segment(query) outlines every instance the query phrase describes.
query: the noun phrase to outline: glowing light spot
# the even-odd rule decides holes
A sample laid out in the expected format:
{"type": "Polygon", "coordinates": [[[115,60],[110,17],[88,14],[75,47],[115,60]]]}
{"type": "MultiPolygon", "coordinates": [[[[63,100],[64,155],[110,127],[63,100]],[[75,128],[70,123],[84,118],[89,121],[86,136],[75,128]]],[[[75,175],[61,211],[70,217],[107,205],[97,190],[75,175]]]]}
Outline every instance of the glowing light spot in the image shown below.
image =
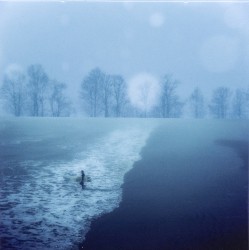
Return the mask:
{"type": "Polygon", "coordinates": [[[215,72],[225,72],[229,70],[233,69],[237,61],[239,54],[239,45],[237,39],[231,37],[225,36],[216,36],[207,40],[202,46],[200,50],[200,57],[202,64],[208,71],[215,72]]]}
{"type": "Polygon", "coordinates": [[[160,13],[154,13],[150,16],[150,20],[149,21],[151,26],[154,27],[161,27],[164,23],[164,16],[160,13]]]}
{"type": "Polygon", "coordinates": [[[140,73],[142,74],[135,75],[128,83],[128,94],[131,104],[136,107],[143,111],[149,111],[156,105],[159,98],[158,98],[160,94],[160,85],[157,79],[153,76],[149,74],[145,73],[140,73]]]}

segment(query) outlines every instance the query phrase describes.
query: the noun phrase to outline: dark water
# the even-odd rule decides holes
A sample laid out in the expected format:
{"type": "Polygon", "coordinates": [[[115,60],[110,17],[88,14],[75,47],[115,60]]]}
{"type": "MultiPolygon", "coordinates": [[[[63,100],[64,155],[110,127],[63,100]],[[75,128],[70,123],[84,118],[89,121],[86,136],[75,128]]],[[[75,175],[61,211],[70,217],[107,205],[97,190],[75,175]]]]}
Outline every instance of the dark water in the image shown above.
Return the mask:
{"type": "Polygon", "coordinates": [[[228,147],[235,151],[238,156],[243,162],[242,168],[246,170],[248,170],[248,140],[232,140],[220,139],[215,141],[216,144],[226,147],[228,147]]]}
{"type": "Polygon", "coordinates": [[[1,248],[6,249],[72,249],[83,239],[90,226],[93,219],[105,214],[94,222],[84,245],[85,249],[185,249],[233,249],[244,250],[247,245],[247,227],[248,155],[248,123],[236,121],[204,121],[147,119],[149,120],[91,119],[11,119],[0,122],[0,168],[1,194],[0,201],[1,217],[0,228],[1,248]],[[82,168],[94,179],[83,192],[75,179],[82,168]],[[123,176],[127,171],[125,182],[123,185],[123,176]]]}
{"type": "Polygon", "coordinates": [[[184,250],[188,249],[197,250],[248,250],[248,172],[244,169],[249,165],[245,161],[248,157],[248,123],[228,121],[178,121],[169,120],[162,123],[160,127],[153,132],[142,152],[142,159],[135,164],[133,168],[126,176],[123,188],[123,200],[118,209],[109,214],[103,216],[94,222],[82,245],[86,249],[141,249],[184,250]]]}
{"type": "Polygon", "coordinates": [[[74,247],[78,242],[83,240],[86,233],[89,229],[91,220],[101,214],[112,211],[119,203],[121,199],[123,178],[124,174],[131,168],[134,162],[140,158],[139,153],[156,122],[145,122],[141,128],[138,121],[117,119],[53,119],[43,118],[33,119],[25,118],[0,121],[0,180],[1,187],[0,208],[1,212],[0,231],[0,248],[7,249],[69,249],[74,247]],[[77,181],[82,169],[93,180],[87,183],[83,190],[77,181]]]}

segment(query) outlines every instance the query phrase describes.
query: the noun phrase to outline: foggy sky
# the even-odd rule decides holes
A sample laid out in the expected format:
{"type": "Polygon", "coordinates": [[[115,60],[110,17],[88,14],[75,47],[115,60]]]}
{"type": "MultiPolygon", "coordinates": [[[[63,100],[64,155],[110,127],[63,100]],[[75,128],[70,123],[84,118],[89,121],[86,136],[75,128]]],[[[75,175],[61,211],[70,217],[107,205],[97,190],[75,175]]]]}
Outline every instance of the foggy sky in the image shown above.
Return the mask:
{"type": "Polygon", "coordinates": [[[188,3],[92,3],[80,2],[62,3],[0,2],[0,72],[1,82],[5,71],[14,64],[20,65],[24,70],[32,63],[41,63],[50,77],[68,84],[72,96],[77,97],[81,81],[88,71],[97,66],[109,73],[121,74],[128,80],[139,73],[148,73],[158,78],[165,74],[171,74],[182,83],[179,90],[184,98],[188,96],[195,86],[200,86],[208,95],[216,86],[239,87],[249,87],[248,71],[249,67],[249,3],[188,3]]]}

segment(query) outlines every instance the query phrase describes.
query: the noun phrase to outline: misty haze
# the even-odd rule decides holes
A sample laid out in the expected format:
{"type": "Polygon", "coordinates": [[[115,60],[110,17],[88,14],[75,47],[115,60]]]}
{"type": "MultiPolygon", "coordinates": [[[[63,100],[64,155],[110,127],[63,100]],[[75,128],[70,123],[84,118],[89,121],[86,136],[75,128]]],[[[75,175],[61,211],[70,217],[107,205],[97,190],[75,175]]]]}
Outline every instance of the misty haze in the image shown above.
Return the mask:
{"type": "Polygon", "coordinates": [[[0,249],[29,249],[150,250],[248,250],[248,175],[249,63],[249,7],[247,3],[190,2],[186,3],[154,2],[0,2],[0,208],[1,212],[0,229],[0,249]]]}

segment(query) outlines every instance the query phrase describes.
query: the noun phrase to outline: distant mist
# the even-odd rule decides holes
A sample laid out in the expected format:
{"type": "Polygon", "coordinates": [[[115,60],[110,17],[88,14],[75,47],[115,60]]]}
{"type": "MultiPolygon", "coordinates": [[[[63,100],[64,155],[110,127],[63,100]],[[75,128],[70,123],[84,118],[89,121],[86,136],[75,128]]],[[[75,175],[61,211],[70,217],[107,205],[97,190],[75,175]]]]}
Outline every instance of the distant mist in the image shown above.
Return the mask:
{"type": "Polygon", "coordinates": [[[19,115],[68,116],[139,117],[211,117],[216,118],[220,116],[228,118],[248,117],[248,110],[249,30],[249,5],[245,3],[194,3],[190,1],[186,3],[122,2],[115,3],[99,2],[66,2],[0,2],[0,84],[1,88],[0,113],[4,115],[19,115]],[[39,95],[32,100],[30,91],[31,79],[27,69],[32,65],[41,65],[48,79],[44,91],[39,90],[39,95]],[[93,100],[82,84],[86,77],[96,68],[100,69],[105,80],[93,100]],[[24,77],[22,90],[17,88],[10,94],[7,89],[8,74],[18,66],[23,73],[13,86],[17,87],[17,82],[24,77]],[[218,111],[217,100],[222,100],[225,111],[218,111]],[[18,99],[18,92],[25,94],[18,99]]]}
{"type": "Polygon", "coordinates": [[[245,119],[249,118],[249,88],[238,88],[234,91],[226,87],[222,86],[213,89],[212,95],[210,99],[207,98],[200,87],[196,86],[192,91],[188,98],[183,99],[179,94],[182,83],[175,79],[173,75],[166,74],[160,78],[155,77],[151,74],[143,73],[136,75],[127,81],[122,75],[115,75],[107,73],[97,67],[88,72],[83,78],[78,87],[78,103],[70,97],[67,84],[52,78],[47,74],[44,68],[41,64],[31,64],[26,71],[21,66],[15,65],[11,65],[5,73],[0,93],[1,107],[4,111],[4,115],[41,117],[45,116],[58,117],[80,116],[101,117],[144,117],[167,118],[181,118],[181,117],[229,119],[245,119]]]}

